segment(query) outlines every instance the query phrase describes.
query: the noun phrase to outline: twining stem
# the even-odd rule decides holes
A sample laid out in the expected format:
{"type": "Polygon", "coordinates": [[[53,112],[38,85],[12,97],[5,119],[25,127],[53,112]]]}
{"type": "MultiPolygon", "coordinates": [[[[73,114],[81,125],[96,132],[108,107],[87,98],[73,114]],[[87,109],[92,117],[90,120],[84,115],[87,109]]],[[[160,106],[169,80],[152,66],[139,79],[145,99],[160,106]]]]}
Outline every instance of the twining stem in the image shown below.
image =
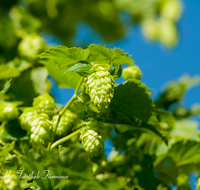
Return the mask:
{"type": "Polygon", "coordinates": [[[80,129],[77,130],[69,135],[60,139],[54,143],[52,144],[51,149],[54,148],[60,144],[61,144],[72,138],[73,136],[77,135],[80,131],[80,129]]]}
{"type": "MultiPolygon", "coordinates": [[[[78,97],[78,91],[84,79],[84,77],[81,77],[81,78],[72,97],[62,110],[59,114],[59,116],[55,125],[55,128],[52,140],[50,144],[49,144],[47,149],[48,149],[49,151],[50,147],[52,147],[51,145],[53,142],[56,134],[57,128],[59,124],[60,120],[62,116],[69,107],[78,97]]],[[[59,141],[58,139],[57,143],[59,141]]]]}

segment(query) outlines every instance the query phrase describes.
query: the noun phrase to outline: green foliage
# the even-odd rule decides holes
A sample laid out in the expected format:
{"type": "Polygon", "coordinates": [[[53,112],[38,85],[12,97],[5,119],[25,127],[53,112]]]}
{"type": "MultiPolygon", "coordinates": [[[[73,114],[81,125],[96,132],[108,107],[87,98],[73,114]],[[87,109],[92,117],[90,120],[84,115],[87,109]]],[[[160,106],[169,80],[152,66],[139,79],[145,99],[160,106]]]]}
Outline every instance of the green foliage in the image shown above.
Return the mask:
{"type": "Polygon", "coordinates": [[[68,71],[72,71],[77,73],[82,76],[86,76],[90,74],[91,74],[92,71],[89,71],[93,68],[92,65],[87,62],[79,62],[81,63],[77,63],[68,69],[68,71]]]}
{"type": "MultiPolygon", "coordinates": [[[[76,33],[77,23],[82,22],[97,30],[105,41],[112,41],[124,37],[126,25],[139,24],[144,36],[151,41],[156,41],[169,48],[173,47],[178,43],[179,33],[177,29],[177,23],[182,13],[182,3],[178,0],[129,0],[123,1],[119,0],[77,1],[72,0],[64,1],[59,0],[47,1],[32,0],[18,1],[1,1],[0,12],[0,131],[0,189],[4,190],[9,189],[40,189],[45,190],[56,189],[65,189],[76,190],[85,189],[98,190],[109,189],[170,190],[172,184],[177,186],[176,190],[183,189],[190,189],[189,176],[192,171],[200,173],[198,122],[189,120],[194,116],[200,116],[199,105],[195,105],[190,108],[184,106],[182,102],[188,89],[199,82],[199,77],[192,78],[185,75],[178,81],[168,83],[155,102],[150,97],[149,88],[140,81],[142,74],[129,55],[118,48],[111,49],[105,46],[92,44],[87,48],[87,42],[77,42],[77,47],[71,47],[74,42],[72,38],[76,33]],[[71,87],[77,90],[70,100],[65,106],[56,104],[54,98],[48,94],[51,85],[47,77],[51,76],[59,87],[71,87]],[[61,39],[63,45],[49,48],[44,38],[50,34],[61,39]],[[103,149],[106,138],[113,143],[113,149],[107,157],[108,149],[103,149]],[[122,22],[120,16],[124,12],[130,16],[130,21],[122,22]],[[121,84],[115,84],[115,80],[123,76],[129,80],[121,84]],[[136,69],[127,74],[123,64],[136,69]],[[7,103],[9,109],[5,108],[7,103]],[[17,175],[18,179],[14,179],[17,175]]],[[[199,189],[199,179],[197,185],[199,189]]]]}
{"type": "Polygon", "coordinates": [[[3,88],[0,92],[0,100],[1,100],[10,87],[10,85],[11,79],[7,81],[5,82],[7,83],[5,83],[3,88]]]}
{"type": "Polygon", "coordinates": [[[76,47],[70,48],[63,46],[56,46],[58,47],[48,49],[47,51],[39,55],[40,59],[47,58],[53,61],[57,64],[62,67],[66,67],[73,64],[77,63],[79,61],[83,61],[87,59],[89,54],[89,51],[81,48],[76,47]]]}
{"type": "Polygon", "coordinates": [[[20,71],[19,69],[14,67],[10,67],[10,66],[5,64],[1,64],[0,67],[0,80],[6,79],[19,76],[20,75],[20,71]]]}
{"type": "Polygon", "coordinates": [[[116,87],[114,91],[114,96],[110,105],[110,107],[117,111],[118,112],[120,112],[130,119],[135,119],[135,117],[142,120],[146,122],[148,121],[153,111],[153,105],[152,101],[149,97],[149,91],[148,93],[149,88],[144,85],[144,84],[137,80],[131,80],[129,81],[116,87]]]}

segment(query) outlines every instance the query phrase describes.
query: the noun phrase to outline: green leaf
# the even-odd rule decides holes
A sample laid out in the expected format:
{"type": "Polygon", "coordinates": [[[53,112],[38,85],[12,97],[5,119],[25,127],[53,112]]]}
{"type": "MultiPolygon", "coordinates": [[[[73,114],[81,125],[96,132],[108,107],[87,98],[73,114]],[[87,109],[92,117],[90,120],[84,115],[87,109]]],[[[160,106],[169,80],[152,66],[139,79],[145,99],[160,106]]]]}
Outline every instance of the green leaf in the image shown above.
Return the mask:
{"type": "Polygon", "coordinates": [[[30,76],[33,83],[33,86],[35,90],[38,94],[44,94],[46,92],[47,86],[47,80],[48,72],[46,68],[44,67],[36,67],[38,68],[34,68],[31,72],[31,76],[30,76]]]}
{"type": "Polygon", "coordinates": [[[114,58],[113,62],[117,64],[118,65],[124,64],[124,63],[128,65],[128,66],[133,65],[133,59],[132,61],[131,56],[126,53],[123,52],[123,50],[121,50],[118,48],[114,49],[112,51],[113,55],[114,53],[114,58]]]}
{"type": "Polygon", "coordinates": [[[168,140],[159,128],[153,125],[147,124],[149,123],[142,122],[140,126],[138,126],[149,130],[152,131],[160,137],[161,137],[161,139],[166,143],[164,144],[168,145],[168,140]]]}
{"type": "Polygon", "coordinates": [[[186,140],[192,139],[190,140],[195,140],[199,139],[199,136],[200,132],[198,130],[199,123],[196,121],[192,121],[184,119],[182,120],[180,120],[176,121],[176,123],[172,131],[171,132],[171,136],[177,139],[188,139],[186,140]]]}
{"type": "Polygon", "coordinates": [[[200,143],[197,141],[179,141],[172,145],[171,149],[169,150],[168,155],[170,155],[174,160],[179,167],[182,166],[190,164],[195,164],[200,163],[200,143]]]}
{"type": "Polygon", "coordinates": [[[83,62],[79,62],[75,64],[66,71],[70,71],[75,72],[82,76],[87,76],[92,73],[91,69],[93,68],[92,65],[85,61],[81,61],[83,62]]]}
{"type": "Polygon", "coordinates": [[[7,97],[9,101],[20,101],[24,102],[24,106],[31,106],[34,96],[38,93],[35,93],[35,89],[34,89],[32,80],[31,79],[31,69],[26,69],[28,70],[23,71],[20,76],[12,79],[12,84],[10,88],[6,94],[6,99],[7,97]]]}
{"type": "Polygon", "coordinates": [[[157,117],[161,125],[164,124],[162,125],[166,125],[162,127],[166,128],[173,128],[175,124],[175,122],[176,122],[174,117],[173,117],[172,113],[169,112],[161,109],[157,109],[156,111],[157,115],[157,117]]]}
{"type": "Polygon", "coordinates": [[[93,44],[92,44],[87,48],[90,50],[90,54],[89,57],[93,63],[94,64],[112,64],[113,58],[114,58],[114,54],[113,54],[111,49],[107,48],[104,46],[93,44]]]}
{"type": "Polygon", "coordinates": [[[10,151],[14,148],[15,144],[15,141],[13,141],[13,142],[9,144],[8,142],[5,146],[1,147],[0,145],[0,160],[1,162],[4,161],[5,158],[9,156],[9,151],[10,151]]]}
{"type": "Polygon", "coordinates": [[[148,122],[149,119],[152,114],[153,110],[153,106],[152,101],[149,97],[149,93],[148,90],[150,89],[138,80],[130,80],[118,86],[114,89],[114,96],[111,102],[110,107],[111,108],[118,112],[120,112],[130,119],[131,120],[135,119],[135,117],[146,122],[148,122]]]}
{"type": "Polygon", "coordinates": [[[89,50],[76,47],[68,48],[69,47],[59,45],[59,46],[54,47],[47,50],[43,53],[38,56],[42,59],[45,58],[51,59],[50,60],[62,67],[68,67],[68,66],[87,59],[89,54],[89,50]]]}
{"type": "Polygon", "coordinates": [[[21,72],[20,69],[19,69],[15,67],[10,67],[9,65],[5,64],[1,64],[0,67],[0,80],[6,79],[10,78],[17,77],[19,76],[21,72]]]}
{"type": "Polygon", "coordinates": [[[76,88],[80,79],[80,75],[74,72],[68,72],[64,74],[63,74],[69,67],[64,68],[60,67],[54,63],[55,62],[48,60],[50,61],[43,61],[42,64],[44,64],[47,69],[50,76],[53,77],[53,78],[58,86],[61,87],[69,87],[76,88]]]}
{"type": "Polygon", "coordinates": [[[156,161],[154,163],[154,171],[157,175],[159,180],[161,180],[166,183],[168,184],[173,183],[175,184],[178,176],[178,169],[174,160],[169,156],[167,156],[163,155],[163,156],[158,157],[156,161]]]}
{"type": "Polygon", "coordinates": [[[10,87],[11,83],[10,85],[11,80],[11,78],[9,81],[8,79],[4,85],[4,87],[2,91],[0,91],[0,100],[4,98],[3,97],[10,87]]]}

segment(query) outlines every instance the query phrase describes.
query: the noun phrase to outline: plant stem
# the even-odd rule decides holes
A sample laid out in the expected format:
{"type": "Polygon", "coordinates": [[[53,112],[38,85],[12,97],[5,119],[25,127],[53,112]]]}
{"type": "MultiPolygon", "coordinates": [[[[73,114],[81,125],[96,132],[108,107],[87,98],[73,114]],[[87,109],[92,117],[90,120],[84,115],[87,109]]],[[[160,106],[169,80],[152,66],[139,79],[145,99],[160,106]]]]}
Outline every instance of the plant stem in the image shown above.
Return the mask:
{"type": "Polygon", "coordinates": [[[80,129],[77,130],[69,135],[65,137],[60,139],[54,143],[52,144],[51,149],[54,148],[60,144],[65,142],[70,139],[74,136],[78,134],[80,131],[80,129]]]}
{"type": "Polygon", "coordinates": [[[52,140],[48,146],[47,150],[48,149],[49,150],[51,146],[51,145],[53,142],[56,134],[57,128],[59,124],[60,120],[62,116],[69,107],[78,97],[78,91],[83,81],[84,77],[81,77],[81,78],[72,97],[62,110],[59,114],[59,116],[55,125],[55,128],[52,140]]]}

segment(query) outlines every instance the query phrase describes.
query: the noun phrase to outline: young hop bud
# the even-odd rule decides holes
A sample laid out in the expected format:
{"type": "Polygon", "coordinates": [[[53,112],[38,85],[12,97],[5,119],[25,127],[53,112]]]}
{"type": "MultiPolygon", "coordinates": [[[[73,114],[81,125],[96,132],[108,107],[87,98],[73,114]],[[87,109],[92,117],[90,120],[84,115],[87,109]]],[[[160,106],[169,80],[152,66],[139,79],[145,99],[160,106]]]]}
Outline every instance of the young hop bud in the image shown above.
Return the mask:
{"type": "Polygon", "coordinates": [[[113,97],[114,91],[114,84],[115,84],[113,76],[108,72],[110,71],[97,71],[93,73],[87,78],[86,87],[86,93],[88,93],[90,97],[91,102],[97,107],[99,111],[101,111],[107,108],[109,105],[113,97]]]}
{"type": "Polygon", "coordinates": [[[45,116],[43,116],[39,115],[34,117],[29,121],[28,126],[29,124],[28,131],[28,136],[31,138],[29,139],[31,144],[34,145],[42,144],[46,146],[51,139],[52,135],[52,129],[53,129],[51,124],[45,116]]]}
{"type": "Polygon", "coordinates": [[[42,50],[44,41],[43,40],[41,37],[35,34],[30,34],[32,35],[28,35],[23,38],[18,47],[19,52],[21,56],[30,59],[28,60],[33,60],[37,57],[35,56],[38,55],[41,51],[42,50]]]}
{"type": "Polygon", "coordinates": [[[5,102],[1,102],[3,103],[0,103],[0,121],[7,121],[12,120],[17,118],[19,113],[17,108],[14,104],[5,102]]]}
{"type": "MultiPolygon", "coordinates": [[[[71,110],[66,110],[64,114],[63,114],[61,118],[58,126],[56,132],[57,135],[61,136],[65,136],[68,132],[74,125],[76,122],[78,118],[77,115],[70,111],[71,110]]],[[[52,121],[54,124],[54,128],[55,126],[55,124],[58,118],[58,114],[57,116],[54,116],[52,121]]]]}
{"type": "Polygon", "coordinates": [[[138,79],[142,78],[142,73],[138,66],[130,66],[127,68],[123,69],[123,71],[122,75],[125,80],[132,79],[138,79]]]}
{"type": "Polygon", "coordinates": [[[38,110],[53,110],[57,107],[56,106],[54,99],[47,93],[44,94],[39,96],[35,98],[34,99],[33,103],[33,107],[38,110]]]}
{"type": "Polygon", "coordinates": [[[35,108],[31,107],[27,108],[26,108],[22,114],[21,114],[19,118],[20,122],[21,128],[25,130],[28,130],[28,125],[29,127],[28,123],[33,117],[37,115],[37,112],[35,108]]]}
{"type": "Polygon", "coordinates": [[[101,122],[97,121],[93,119],[94,120],[92,120],[88,122],[84,122],[84,124],[81,129],[80,133],[80,137],[79,138],[81,141],[83,145],[85,150],[89,155],[90,157],[97,156],[101,149],[103,149],[105,140],[106,140],[106,129],[105,125],[101,122]]]}
{"type": "Polygon", "coordinates": [[[4,175],[3,178],[3,183],[5,187],[6,190],[20,190],[19,180],[17,178],[19,177],[15,175],[16,174],[11,173],[8,175],[4,175]]]}

